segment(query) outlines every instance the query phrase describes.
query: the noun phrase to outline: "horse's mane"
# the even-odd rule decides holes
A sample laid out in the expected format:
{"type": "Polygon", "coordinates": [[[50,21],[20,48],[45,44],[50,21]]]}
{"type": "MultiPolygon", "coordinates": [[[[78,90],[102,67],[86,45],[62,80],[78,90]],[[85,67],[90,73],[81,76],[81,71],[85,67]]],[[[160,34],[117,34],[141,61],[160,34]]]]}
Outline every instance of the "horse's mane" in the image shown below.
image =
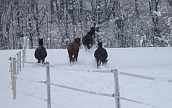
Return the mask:
{"type": "Polygon", "coordinates": [[[87,34],[87,35],[92,36],[93,36],[94,33],[95,35],[95,28],[93,27],[91,27],[91,29],[87,34]]]}
{"type": "Polygon", "coordinates": [[[79,46],[80,48],[81,43],[80,42],[80,38],[75,38],[74,41],[75,44],[76,42],[79,46]]]}

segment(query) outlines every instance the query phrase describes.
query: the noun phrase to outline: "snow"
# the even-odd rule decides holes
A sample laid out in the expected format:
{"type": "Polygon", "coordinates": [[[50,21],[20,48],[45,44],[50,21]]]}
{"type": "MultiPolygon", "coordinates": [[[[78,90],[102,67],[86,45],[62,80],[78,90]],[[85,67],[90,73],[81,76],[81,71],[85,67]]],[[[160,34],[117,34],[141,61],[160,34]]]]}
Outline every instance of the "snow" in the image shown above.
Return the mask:
{"type": "Polygon", "coordinates": [[[153,11],[154,14],[158,16],[162,16],[160,11],[153,11]]]}
{"type": "MultiPolygon", "coordinates": [[[[138,103],[124,100],[121,99],[121,108],[171,108],[172,106],[171,99],[172,101],[172,83],[168,83],[167,80],[172,80],[172,48],[170,47],[155,48],[151,47],[150,48],[107,48],[108,56],[109,61],[106,66],[101,66],[100,69],[97,69],[95,61],[93,55],[95,48],[87,52],[83,49],[80,49],[78,60],[78,62],[73,64],[70,66],[66,49],[47,49],[48,55],[45,61],[50,62],[50,65],[55,66],[50,68],[51,83],[67,86],[90,91],[94,91],[97,93],[114,94],[114,78],[112,73],[104,73],[92,72],[91,70],[105,70],[118,69],[118,71],[123,72],[147,76],[154,77],[158,80],[149,80],[133,77],[126,76],[119,74],[119,82],[120,96],[132,100],[137,101],[142,103],[138,103]]],[[[46,84],[40,83],[38,81],[46,81],[46,70],[45,66],[39,66],[35,64],[25,64],[25,66],[19,74],[17,80],[17,99],[13,100],[13,96],[11,86],[11,73],[9,72],[10,62],[8,59],[10,57],[15,57],[15,54],[21,50],[0,50],[1,56],[0,71],[0,107],[7,108],[47,108],[47,103],[44,99],[47,97],[46,92],[46,84]]],[[[115,99],[112,97],[108,97],[104,96],[85,93],[59,87],[55,86],[51,86],[51,101],[53,102],[50,106],[53,108],[115,108],[115,99]]],[[[34,57],[34,49],[26,49],[26,61],[32,62],[36,62],[36,59],[34,57]]]]}

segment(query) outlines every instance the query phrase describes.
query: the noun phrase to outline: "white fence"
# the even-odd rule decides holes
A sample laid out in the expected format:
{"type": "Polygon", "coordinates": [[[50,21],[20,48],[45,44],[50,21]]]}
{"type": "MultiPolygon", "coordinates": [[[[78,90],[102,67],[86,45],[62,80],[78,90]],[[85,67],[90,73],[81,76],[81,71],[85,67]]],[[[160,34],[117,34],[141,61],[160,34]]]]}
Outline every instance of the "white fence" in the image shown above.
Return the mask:
{"type": "MultiPolygon", "coordinates": [[[[76,91],[81,92],[92,94],[105,96],[110,97],[115,97],[115,102],[116,108],[120,108],[120,103],[119,96],[120,98],[118,83],[118,76],[117,71],[116,69],[108,70],[88,70],[88,72],[100,72],[100,73],[104,72],[109,73],[113,73],[114,75],[114,83],[115,91],[115,95],[113,94],[98,93],[94,91],[85,90],[71,87],[63,85],[61,85],[53,83],[50,82],[50,69],[48,68],[53,67],[55,67],[50,65],[49,66],[49,62],[46,62],[46,81],[39,81],[39,83],[45,83],[47,86],[47,99],[42,99],[47,101],[47,108],[51,108],[51,94],[50,85],[59,87],[72,90],[76,91]]],[[[37,64],[37,63],[22,61],[17,61],[21,59],[17,59],[16,61],[16,58],[11,58],[11,56],[9,60],[11,61],[10,65],[11,69],[10,67],[11,75],[12,83],[13,99],[16,99],[16,82],[17,76],[19,72],[17,72],[18,68],[18,66],[20,67],[20,65],[19,65],[15,65],[22,62],[24,63],[33,64],[37,64]]],[[[36,80],[35,82],[37,82],[36,80]]]]}
{"type": "MultiPolygon", "coordinates": [[[[102,70],[87,70],[87,72],[91,72],[106,73],[112,74],[114,77],[114,94],[96,93],[98,92],[93,91],[85,90],[71,87],[63,85],[61,85],[53,83],[50,82],[50,67],[55,67],[57,66],[52,66],[48,63],[50,62],[46,62],[46,81],[35,81],[33,82],[43,83],[47,85],[47,99],[42,99],[44,100],[47,101],[47,108],[51,108],[51,103],[56,104],[51,101],[51,86],[55,86],[63,88],[80,92],[84,92],[85,93],[99,95],[104,96],[111,97],[115,98],[115,108],[121,108],[120,103],[120,99],[137,103],[142,104],[153,107],[157,108],[157,107],[152,105],[141,102],[140,102],[133,100],[122,97],[120,97],[119,85],[118,80],[118,76],[119,74],[122,75],[133,77],[141,78],[144,79],[156,81],[155,80],[166,82],[168,83],[172,83],[172,80],[168,80],[160,79],[153,77],[145,76],[134,74],[122,72],[120,72],[116,69],[102,70]]],[[[11,61],[10,66],[11,75],[12,83],[13,99],[16,99],[16,84],[17,76],[21,70],[21,63],[23,63],[23,67],[24,67],[24,63],[33,64],[37,64],[32,62],[27,62],[26,59],[26,51],[25,49],[15,55],[17,55],[16,58],[12,58],[11,56],[9,60],[11,61]]],[[[39,98],[40,97],[33,96],[35,95],[27,94],[37,98],[39,98]]]]}

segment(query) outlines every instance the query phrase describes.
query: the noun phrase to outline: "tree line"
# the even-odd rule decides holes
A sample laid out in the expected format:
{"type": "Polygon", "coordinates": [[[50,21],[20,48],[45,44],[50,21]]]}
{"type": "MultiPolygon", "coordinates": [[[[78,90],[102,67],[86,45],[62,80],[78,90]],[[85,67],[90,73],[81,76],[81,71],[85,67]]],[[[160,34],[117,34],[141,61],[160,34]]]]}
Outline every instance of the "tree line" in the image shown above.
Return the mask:
{"type": "Polygon", "coordinates": [[[158,47],[172,46],[172,0],[0,0],[0,46],[1,50],[6,49],[17,49],[22,48],[25,37],[29,40],[29,48],[36,48],[38,45],[38,39],[43,37],[44,41],[44,46],[47,48],[65,48],[76,37],[83,37],[89,31],[91,27],[95,25],[100,30],[96,34],[95,41],[102,41],[106,47],[112,48],[119,47],[151,47],[160,46],[158,47]]]}

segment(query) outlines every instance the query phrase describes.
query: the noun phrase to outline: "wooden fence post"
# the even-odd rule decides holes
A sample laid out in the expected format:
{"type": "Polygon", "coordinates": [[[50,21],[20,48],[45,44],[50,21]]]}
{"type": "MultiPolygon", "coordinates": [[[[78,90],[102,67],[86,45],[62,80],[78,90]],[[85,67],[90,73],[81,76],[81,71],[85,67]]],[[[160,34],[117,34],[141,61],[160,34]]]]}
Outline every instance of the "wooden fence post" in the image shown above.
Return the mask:
{"type": "Polygon", "coordinates": [[[12,77],[13,67],[13,63],[12,65],[13,61],[12,63],[12,57],[9,58],[10,62],[10,67],[11,77],[11,81],[12,81],[12,77]]]}
{"type": "Polygon", "coordinates": [[[21,71],[21,50],[19,53],[19,71],[21,71]]]}
{"type": "Polygon", "coordinates": [[[24,49],[24,62],[26,62],[26,49],[27,45],[24,49]]]}
{"type": "Polygon", "coordinates": [[[26,54],[27,42],[27,38],[24,38],[24,43],[22,53],[23,51],[23,57],[22,55],[23,59],[23,66],[24,68],[24,64],[26,61],[26,54]]]}
{"type": "Polygon", "coordinates": [[[16,61],[17,65],[16,63],[17,68],[16,66],[17,72],[17,76],[19,73],[19,61],[20,63],[19,58],[19,53],[17,53],[17,63],[16,61]]]}
{"type": "Polygon", "coordinates": [[[11,72],[12,78],[12,86],[13,96],[13,100],[16,99],[16,60],[17,59],[13,58],[13,62],[12,65],[13,63],[12,70],[12,74],[11,72]]]}
{"type": "Polygon", "coordinates": [[[23,56],[23,66],[24,68],[24,64],[26,61],[26,50],[25,48],[22,50],[23,54],[22,58],[23,56]]]}
{"type": "Polygon", "coordinates": [[[50,75],[49,62],[46,62],[46,77],[47,91],[47,108],[51,108],[51,99],[50,86],[50,75]]]}
{"type": "Polygon", "coordinates": [[[114,69],[114,85],[115,89],[114,87],[115,93],[114,97],[115,95],[115,100],[116,108],[120,108],[120,101],[119,97],[120,97],[119,87],[118,78],[118,74],[117,69],[114,69]]]}

